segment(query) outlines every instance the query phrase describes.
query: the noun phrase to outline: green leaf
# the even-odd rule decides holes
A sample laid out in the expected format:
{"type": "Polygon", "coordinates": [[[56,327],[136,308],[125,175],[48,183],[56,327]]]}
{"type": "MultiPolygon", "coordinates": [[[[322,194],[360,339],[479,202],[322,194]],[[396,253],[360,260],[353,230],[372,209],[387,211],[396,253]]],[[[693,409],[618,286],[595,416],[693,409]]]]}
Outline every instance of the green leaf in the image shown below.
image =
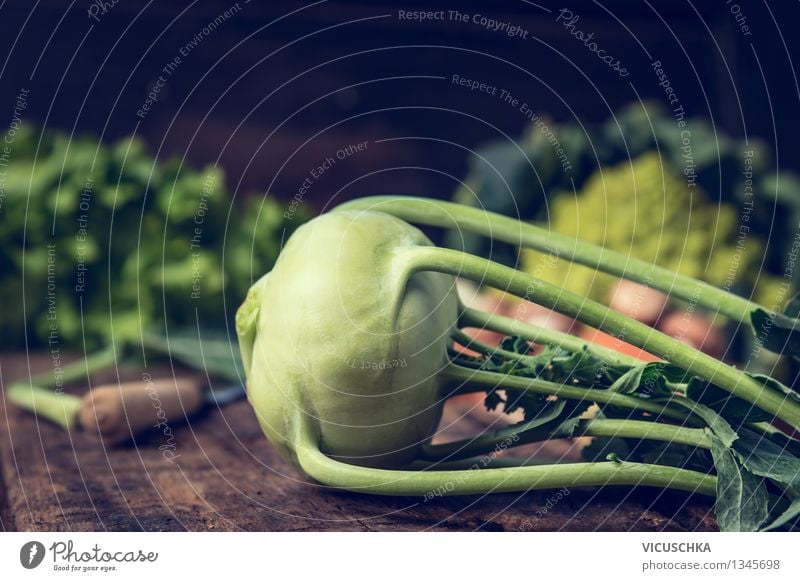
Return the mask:
{"type": "Polygon", "coordinates": [[[526,410],[526,420],[508,428],[499,430],[497,433],[503,433],[506,429],[509,433],[513,432],[517,433],[526,432],[545,426],[557,419],[560,418],[567,404],[567,400],[559,400],[557,401],[545,401],[543,406],[538,409],[535,414],[526,410]]]}
{"type": "Polygon", "coordinates": [[[739,438],[732,444],[732,450],[744,467],[754,474],[765,477],[773,481],[800,489],[800,460],[788,451],[775,444],[770,440],[749,430],[739,430],[739,438]]]}
{"type": "Polygon", "coordinates": [[[676,366],[662,362],[650,362],[633,367],[612,383],[609,389],[616,392],[636,396],[641,398],[668,397],[673,394],[672,389],[668,386],[668,382],[682,381],[686,374],[684,370],[676,366]]]}
{"type": "Polygon", "coordinates": [[[612,384],[608,390],[624,394],[630,394],[636,392],[641,384],[644,373],[645,367],[644,365],[638,365],[633,367],[612,383],[612,384]]]}
{"type": "Polygon", "coordinates": [[[791,318],[796,318],[800,317],[800,293],[797,293],[788,300],[784,307],[783,312],[784,315],[791,318]]]}
{"type": "Polygon", "coordinates": [[[796,457],[800,457],[800,442],[779,431],[770,431],[764,435],[764,436],[779,447],[790,452],[796,457]]]}
{"type": "Polygon", "coordinates": [[[772,352],[796,357],[800,356],[800,319],[790,317],[780,313],[771,313],[761,308],[756,308],[751,313],[751,320],[754,334],[763,347],[772,352]]]}
{"type": "Polygon", "coordinates": [[[467,355],[457,351],[450,347],[448,349],[448,355],[453,362],[461,366],[476,370],[483,369],[485,361],[483,357],[467,355]]]}
{"type": "Polygon", "coordinates": [[[535,421],[539,427],[548,431],[548,438],[563,438],[572,437],[580,421],[580,417],[588,410],[592,403],[588,402],[562,399],[555,402],[549,401],[548,405],[553,406],[553,411],[557,412],[541,413],[531,421],[526,421],[525,424],[532,427],[535,421]]]}
{"type": "Polygon", "coordinates": [[[426,446],[426,455],[440,457],[446,457],[450,460],[469,457],[488,452],[505,441],[508,446],[517,446],[554,437],[570,437],[574,431],[573,419],[577,424],[577,419],[590,405],[586,403],[579,403],[568,400],[558,400],[556,401],[546,401],[533,418],[492,432],[483,434],[469,441],[465,440],[426,446]],[[507,443],[511,437],[512,443],[507,443]]]}
{"type": "Polygon", "coordinates": [[[231,342],[224,333],[206,331],[200,336],[197,332],[181,331],[171,333],[167,336],[152,334],[145,335],[143,345],[148,349],[157,353],[169,356],[188,366],[206,373],[212,377],[218,377],[233,381],[241,381],[244,377],[242,364],[237,344],[231,342]]]}
{"type": "Polygon", "coordinates": [[[523,355],[530,355],[531,347],[529,341],[523,337],[515,336],[502,338],[499,347],[504,350],[523,355]]]}
{"type": "Polygon", "coordinates": [[[634,450],[638,457],[637,461],[648,464],[655,464],[671,466],[705,472],[709,472],[713,465],[712,459],[708,451],[694,446],[649,440],[640,440],[634,450]]]}
{"type": "Polygon", "coordinates": [[[510,390],[506,390],[506,394],[504,412],[511,415],[520,409],[524,410],[525,420],[537,417],[547,409],[549,408],[549,403],[546,396],[525,391],[510,390]]]}
{"type": "Polygon", "coordinates": [[[658,441],[616,437],[594,438],[592,442],[581,451],[585,460],[595,462],[607,458],[609,453],[613,453],[625,461],[649,464],[657,464],[704,472],[709,472],[713,465],[710,455],[707,450],[691,446],[658,441]]]}
{"type": "Polygon", "coordinates": [[[717,498],[715,506],[715,513],[720,530],[727,532],[746,532],[757,531],[768,517],[768,495],[763,478],[752,473],[745,469],[738,463],[735,455],[723,442],[712,433],[709,437],[712,445],[711,450],[717,475],[717,498]]]}
{"type": "Polygon", "coordinates": [[[543,360],[540,367],[539,376],[543,379],[564,384],[573,383],[579,383],[587,387],[591,387],[597,382],[606,366],[604,362],[594,355],[584,346],[580,351],[572,352],[557,348],[549,348],[539,355],[543,360]]]}
{"type": "Polygon", "coordinates": [[[774,378],[765,375],[746,372],[745,373],[750,377],[768,388],[776,391],[798,403],[800,403],[800,395],[795,391],[774,378]]]}
{"type": "Polygon", "coordinates": [[[752,423],[768,421],[773,418],[772,414],[757,407],[745,400],[735,396],[724,390],[698,377],[691,377],[686,390],[686,396],[697,403],[702,404],[714,410],[734,426],[739,426],[744,423],[752,423]]]}
{"type": "Polygon", "coordinates": [[[568,419],[560,423],[556,429],[552,432],[550,436],[552,439],[565,438],[569,438],[573,437],[576,429],[579,425],[581,420],[578,414],[576,416],[568,419]]]}
{"type": "Polygon", "coordinates": [[[793,500],[789,507],[771,523],[760,530],[762,531],[769,531],[774,530],[790,523],[797,519],[800,515],[800,498],[793,500]]]}
{"type": "Polygon", "coordinates": [[[737,433],[733,430],[726,420],[713,410],[705,405],[694,402],[688,398],[679,397],[675,397],[668,400],[661,400],[665,403],[673,403],[689,409],[693,413],[698,416],[705,422],[708,427],[726,447],[730,447],[738,437],[737,433]]]}

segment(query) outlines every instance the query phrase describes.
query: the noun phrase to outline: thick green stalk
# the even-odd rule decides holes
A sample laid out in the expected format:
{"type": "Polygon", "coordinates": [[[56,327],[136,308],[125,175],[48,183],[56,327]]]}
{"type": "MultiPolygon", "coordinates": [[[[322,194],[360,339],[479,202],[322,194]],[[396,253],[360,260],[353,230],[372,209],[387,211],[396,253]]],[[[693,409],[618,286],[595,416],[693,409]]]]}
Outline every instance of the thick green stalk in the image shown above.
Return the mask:
{"type": "Polygon", "coordinates": [[[576,435],[600,437],[617,437],[654,440],[677,444],[693,446],[706,449],[710,449],[711,444],[704,428],[690,428],[655,422],[625,419],[592,419],[581,421],[576,429],[576,435]]]}
{"type": "Polygon", "coordinates": [[[75,425],[81,402],[81,397],[55,391],[61,386],[89,376],[93,373],[112,364],[118,355],[114,348],[109,348],[64,366],[58,374],[51,370],[31,377],[28,381],[18,379],[4,390],[6,399],[22,409],[28,410],[48,419],[68,429],[75,425]]]}
{"type": "Polygon", "coordinates": [[[421,496],[428,497],[524,491],[572,487],[618,485],[669,488],[712,496],[716,495],[716,478],[707,474],[665,466],[624,462],[602,462],[469,470],[429,470],[425,471],[376,469],[347,464],[331,458],[320,452],[317,434],[309,422],[298,419],[294,439],[296,459],[303,472],[322,484],[357,492],[382,495],[421,496]]]}
{"type": "Polygon", "coordinates": [[[571,261],[623,278],[637,282],[692,303],[698,304],[749,325],[751,312],[757,308],[772,311],[753,302],[703,282],[618,252],[606,249],[587,242],[509,217],[446,201],[399,196],[372,196],[344,203],[340,208],[380,211],[422,225],[459,229],[518,246],[554,253],[571,261]]]}
{"type": "Polygon", "coordinates": [[[456,460],[417,460],[408,466],[408,470],[438,470],[449,471],[454,470],[512,468],[526,466],[553,466],[552,460],[534,457],[501,456],[493,455],[483,455],[481,456],[468,457],[456,460]]]}
{"type": "Polygon", "coordinates": [[[665,334],[596,302],[529,275],[487,260],[452,250],[433,247],[419,247],[409,251],[407,256],[409,272],[436,271],[467,278],[499,288],[581,321],[648,351],[714,384],[785,421],[795,427],[800,426],[800,405],[783,395],[768,389],[742,372],[715,359],[665,334]]]}
{"type": "Polygon", "coordinates": [[[464,308],[461,317],[461,321],[464,326],[490,330],[510,336],[521,336],[534,343],[555,345],[572,352],[578,352],[585,349],[602,360],[612,365],[628,365],[635,366],[643,362],[633,357],[603,346],[591,343],[573,335],[554,330],[541,327],[500,315],[469,308],[464,308]]]}
{"type": "MultiPolygon", "coordinates": [[[[703,429],[682,427],[663,423],[624,419],[580,419],[570,437],[588,436],[593,437],[617,437],[639,439],[646,439],[693,446],[710,449],[710,443],[703,429]]],[[[526,431],[523,424],[518,430],[514,430],[514,426],[488,433],[482,434],[474,438],[439,444],[431,444],[424,447],[424,459],[437,459],[456,460],[490,452],[500,447],[507,448],[550,439],[551,435],[550,430],[533,428],[526,431]],[[505,441],[511,443],[504,446],[505,441]]]]}
{"type": "MultiPolygon", "coordinates": [[[[594,402],[647,412],[657,416],[661,416],[683,421],[687,418],[682,410],[669,409],[663,403],[653,402],[603,389],[593,389],[572,385],[567,385],[534,378],[522,377],[501,373],[472,369],[452,363],[441,372],[443,377],[458,383],[459,386],[455,393],[469,393],[493,388],[526,391],[543,395],[553,395],[562,398],[586,402],[594,402]]],[[[451,389],[450,395],[454,395],[448,381],[444,389],[451,389]]]]}
{"type": "Polygon", "coordinates": [[[13,403],[18,407],[35,413],[38,417],[45,418],[68,430],[72,428],[77,422],[77,416],[83,399],[75,395],[56,392],[29,384],[22,384],[18,383],[7,387],[5,396],[6,400],[13,403]]]}

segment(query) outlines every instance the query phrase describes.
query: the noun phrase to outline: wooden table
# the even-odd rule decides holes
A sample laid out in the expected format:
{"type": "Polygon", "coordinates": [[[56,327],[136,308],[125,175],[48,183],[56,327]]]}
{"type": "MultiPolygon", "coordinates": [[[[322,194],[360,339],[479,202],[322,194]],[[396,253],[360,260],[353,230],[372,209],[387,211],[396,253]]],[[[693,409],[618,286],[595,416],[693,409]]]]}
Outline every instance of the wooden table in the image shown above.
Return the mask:
{"type": "MultiPolygon", "coordinates": [[[[258,427],[254,414],[244,400],[206,413],[174,427],[177,459],[168,462],[160,450],[164,434],[155,433],[129,445],[105,449],[86,433],[70,432],[0,402],[0,530],[39,531],[203,531],[207,530],[284,531],[425,531],[482,530],[655,531],[716,530],[709,500],[679,493],[640,489],[574,490],[559,500],[556,491],[438,499],[426,502],[420,498],[370,496],[331,490],[304,481],[273,450],[258,427]]],[[[33,373],[48,369],[48,356],[0,355],[0,378],[3,385],[28,374],[29,362],[33,373]]]]}

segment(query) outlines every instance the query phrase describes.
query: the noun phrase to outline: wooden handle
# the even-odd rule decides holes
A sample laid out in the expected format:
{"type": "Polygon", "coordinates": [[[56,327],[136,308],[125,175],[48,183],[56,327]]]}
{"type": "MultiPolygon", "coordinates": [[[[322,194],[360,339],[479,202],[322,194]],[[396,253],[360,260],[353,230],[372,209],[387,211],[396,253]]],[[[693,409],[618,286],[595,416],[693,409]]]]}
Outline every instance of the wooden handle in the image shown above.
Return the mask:
{"type": "Polygon", "coordinates": [[[83,397],[78,414],[79,423],[87,432],[96,434],[110,444],[123,442],[144,431],[155,428],[173,425],[180,422],[200,409],[204,402],[203,391],[200,382],[190,377],[174,377],[151,379],[147,375],[145,380],[118,384],[103,385],[91,390],[83,397]]]}

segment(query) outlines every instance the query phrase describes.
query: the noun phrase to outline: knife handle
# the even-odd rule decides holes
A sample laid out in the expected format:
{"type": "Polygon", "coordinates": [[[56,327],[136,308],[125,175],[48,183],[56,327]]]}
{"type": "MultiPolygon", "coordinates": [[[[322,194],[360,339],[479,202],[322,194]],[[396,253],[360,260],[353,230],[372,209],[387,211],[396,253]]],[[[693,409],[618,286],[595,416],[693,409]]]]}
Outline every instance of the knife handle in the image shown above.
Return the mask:
{"type": "Polygon", "coordinates": [[[204,404],[204,397],[201,382],[191,377],[170,377],[153,379],[146,375],[143,381],[104,385],[91,389],[82,399],[78,417],[81,427],[88,432],[96,435],[106,443],[113,444],[124,442],[147,430],[160,429],[165,433],[172,434],[173,425],[181,422],[202,408],[204,404]]]}

